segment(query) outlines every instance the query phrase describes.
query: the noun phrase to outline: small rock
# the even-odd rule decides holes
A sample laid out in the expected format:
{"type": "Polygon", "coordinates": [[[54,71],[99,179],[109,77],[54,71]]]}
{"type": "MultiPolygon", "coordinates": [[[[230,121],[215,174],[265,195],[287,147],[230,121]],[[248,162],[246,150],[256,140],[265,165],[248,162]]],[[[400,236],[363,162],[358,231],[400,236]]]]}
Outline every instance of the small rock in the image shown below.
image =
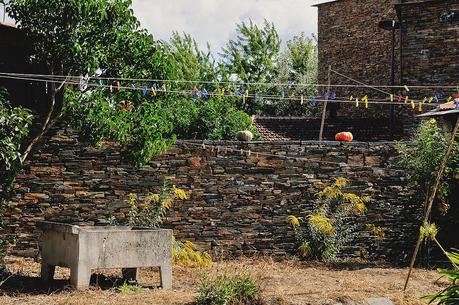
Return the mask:
{"type": "Polygon", "coordinates": [[[239,131],[236,136],[239,141],[243,141],[245,142],[252,141],[253,137],[253,133],[249,131],[239,131]]]}
{"type": "Polygon", "coordinates": [[[371,298],[367,300],[368,304],[369,305],[394,305],[394,304],[390,299],[386,298],[371,298]]]}

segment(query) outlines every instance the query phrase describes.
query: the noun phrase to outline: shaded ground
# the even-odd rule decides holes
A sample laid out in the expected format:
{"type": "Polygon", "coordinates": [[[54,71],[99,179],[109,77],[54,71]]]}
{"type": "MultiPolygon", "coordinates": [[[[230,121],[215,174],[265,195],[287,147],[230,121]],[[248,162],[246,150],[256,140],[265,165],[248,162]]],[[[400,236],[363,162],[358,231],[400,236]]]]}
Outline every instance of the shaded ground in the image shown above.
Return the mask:
{"type": "MultiPolygon", "coordinates": [[[[439,277],[435,271],[415,270],[408,291],[403,294],[402,289],[407,270],[351,264],[336,266],[330,266],[301,262],[291,259],[280,262],[276,262],[268,258],[254,260],[246,259],[215,263],[210,272],[231,272],[238,269],[249,269],[262,286],[262,296],[266,303],[276,305],[311,304],[363,304],[368,297],[388,297],[396,304],[424,304],[418,299],[424,295],[434,293],[442,288],[445,284],[444,280],[437,281],[439,277]]],[[[146,287],[139,293],[124,293],[119,290],[121,272],[117,270],[102,271],[92,275],[92,289],[82,292],[76,292],[67,286],[69,274],[67,269],[56,268],[56,280],[50,285],[43,285],[39,279],[39,263],[20,258],[8,258],[8,270],[14,274],[0,289],[0,304],[8,305],[12,304],[57,305],[65,304],[80,305],[106,304],[121,305],[150,305],[189,304],[193,302],[195,284],[199,282],[200,270],[185,270],[179,267],[174,267],[174,290],[166,291],[156,288],[159,283],[159,275],[155,269],[141,271],[141,283],[146,287]]]]}

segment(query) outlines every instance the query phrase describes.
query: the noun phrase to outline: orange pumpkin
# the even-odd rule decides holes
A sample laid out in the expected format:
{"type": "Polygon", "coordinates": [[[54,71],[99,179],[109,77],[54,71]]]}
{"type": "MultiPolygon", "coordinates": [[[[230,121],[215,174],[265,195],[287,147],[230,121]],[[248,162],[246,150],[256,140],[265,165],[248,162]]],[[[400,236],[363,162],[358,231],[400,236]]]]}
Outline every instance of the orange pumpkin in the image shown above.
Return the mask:
{"type": "Polygon", "coordinates": [[[352,133],[348,132],[341,132],[337,134],[336,133],[335,140],[338,141],[347,142],[351,142],[353,141],[353,137],[352,133]]]}

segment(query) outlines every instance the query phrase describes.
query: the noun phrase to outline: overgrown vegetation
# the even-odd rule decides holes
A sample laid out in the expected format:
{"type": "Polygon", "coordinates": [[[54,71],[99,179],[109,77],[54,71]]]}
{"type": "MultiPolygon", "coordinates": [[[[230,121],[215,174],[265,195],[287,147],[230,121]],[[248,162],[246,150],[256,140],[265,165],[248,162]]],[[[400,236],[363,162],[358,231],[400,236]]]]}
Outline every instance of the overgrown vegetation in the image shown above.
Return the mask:
{"type": "Polygon", "coordinates": [[[342,190],[348,185],[349,181],[343,178],[338,178],[331,184],[316,194],[317,200],[311,213],[305,217],[289,216],[289,221],[294,231],[299,246],[298,250],[303,257],[313,259],[328,261],[334,259],[343,248],[354,240],[356,231],[359,228],[370,230],[377,238],[384,238],[384,231],[380,228],[372,224],[363,224],[354,217],[364,216],[370,201],[370,197],[362,197],[352,193],[347,193],[342,190]]]}
{"type": "MultiPolygon", "coordinates": [[[[428,198],[435,183],[436,176],[447,147],[447,141],[435,119],[431,119],[422,122],[413,137],[412,144],[404,143],[399,143],[397,149],[400,155],[398,162],[405,170],[408,175],[408,180],[422,199],[428,198]]],[[[445,213],[448,207],[448,199],[450,184],[454,176],[459,173],[459,147],[456,143],[442,179],[436,200],[439,206],[440,212],[445,213]]]]}
{"type": "MultiPolygon", "coordinates": [[[[184,200],[188,199],[188,195],[184,190],[172,185],[171,179],[166,177],[164,181],[160,194],[149,193],[142,201],[137,194],[130,193],[126,202],[129,206],[125,219],[119,220],[112,218],[110,222],[113,225],[126,225],[147,228],[159,228],[164,221],[167,211],[172,208],[176,200],[184,200]]],[[[183,266],[187,268],[198,268],[207,267],[212,264],[212,258],[207,252],[199,250],[198,247],[188,240],[182,241],[176,240],[174,236],[172,243],[172,256],[174,264],[183,266]]]]}
{"type": "Polygon", "coordinates": [[[446,305],[452,305],[459,304],[459,252],[456,250],[448,252],[443,248],[439,242],[436,237],[438,232],[438,229],[435,224],[428,223],[420,228],[421,240],[426,241],[433,240],[450,261],[452,266],[452,270],[450,270],[439,268],[438,271],[443,277],[447,278],[450,282],[449,286],[440,292],[438,294],[424,297],[424,299],[429,301],[429,304],[433,303],[437,304],[446,305]]]}
{"type": "Polygon", "coordinates": [[[260,297],[260,289],[257,283],[248,271],[244,271],[231,274],[226,273],[222,274],[212,275],[205,273],[202,275],[197,291],[198,294],[196,302],[197,305],[244,305],[261,304],[260,297]]]}

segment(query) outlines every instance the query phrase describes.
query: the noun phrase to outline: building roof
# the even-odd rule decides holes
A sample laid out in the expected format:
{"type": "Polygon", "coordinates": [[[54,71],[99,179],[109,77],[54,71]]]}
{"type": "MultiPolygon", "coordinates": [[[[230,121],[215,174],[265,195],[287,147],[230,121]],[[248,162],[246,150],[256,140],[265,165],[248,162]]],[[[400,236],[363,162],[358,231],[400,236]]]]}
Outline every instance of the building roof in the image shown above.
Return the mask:
{"type": "Polygon", "coordinates": [[[12,28],[17,28],[15,24],[13,23],[0,21],[0,26],[12,28]]]}
{"type": "MultiPolygon", "coordinates": [[[[352,132],[356,141],[389,141],[407,138],[402,122],[396,122],[392,133],[389,126],[389,119],[376,119],[370,118],[358,119],[338,118],[334,120],[327,119],[325,124],[323,140],[334,140],[336,134],[343,131],[347,131],[352,132]]],[[[299,141],[318,140],[321,122],[321,118],[293,117],[254,117],[254,124],[264,141],[299,141]]]]}

